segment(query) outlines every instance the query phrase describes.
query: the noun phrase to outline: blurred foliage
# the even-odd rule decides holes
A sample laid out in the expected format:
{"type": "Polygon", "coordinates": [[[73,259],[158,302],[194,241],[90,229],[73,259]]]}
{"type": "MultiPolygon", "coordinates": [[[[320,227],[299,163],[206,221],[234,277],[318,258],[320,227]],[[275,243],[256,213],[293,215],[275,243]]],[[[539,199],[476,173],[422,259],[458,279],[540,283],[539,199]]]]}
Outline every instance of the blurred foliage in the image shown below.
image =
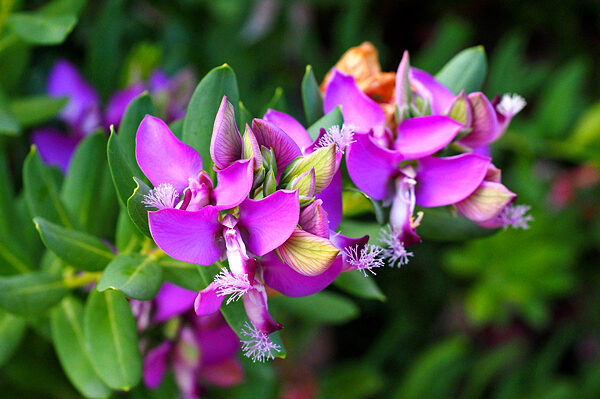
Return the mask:
{"type": "MultiPolygon", "coordinates": [[[[302,120],[300,87],[306,64],[311,63],[318,83],[346,48],[370,39],[379,49],[384,69],[394,70],[404,48],[411,50],[414,65],[436,73],[459,49],[483,43],[488,56],[488,73],[483,89],[489,96],[514,91],[526,97],[528,105],[493,149],[508,186],[520,195],[519,202],[532,205],[534,218],[529,231],[509,231],[464,244],[427,242],[416,247],[414,260],[401,270],[380,270],[377,277],[386,302],[359,299],[352,303],[340,288],[296,303],[274,297],[272,307],[285,309],[288,359],[264,366],[245,362],[246,383],[233,389],[211,389],[206,397],[239,398],[401,398],[600,398],[600,274],[597,269],[600,252],[599,186],[597,177],[578,184],[581,165],[597,173],[600,162],[600,71],[596,66],[600,60],[600,4],[593,0],[561,2],[462,2],[458,5],[439,0],[426,5],[404,1],[262,0],[112,0],[88,2],[75,0],[15,1],[0,4],[0,135],[2,179],[2,202],[9,198],[11,213],[0,214],[1,231],[13,226],[19,237],[9,241],[22,256],[10,264],[16,268],[34,268],[42,244],[26,217],[25,197],[14,195],[21,187],[21,164],[28,151],[27,127],[51,120],[61,108],[60,100],[43,97],[46,72],[58,57],[78,62],[104,98],[159,66],[170,74],[190,64],[200,76],[227,61],[237,72],[240,96],[254,117],[271,101],[302,120]],[[315,317],[324,325],[305,323],[315,317]]],[[[71,387],[51,348],[49,319],[20,319],[3,312],[0,316],[0,388],[3,397],[76,398],[79,394],[71,387]]],[[[119,398],[175,398],[175,386],[171,377],[155,392],[139,387],[119,398]]],[[[50,275],[60,260],[47,251],[41,265],[50,275]]],[[[365,232],[369,227],[348,219],[342,227],[343,232],[365,232]]],[[[50,169],[39,172],[50,175],[48,190],[57,190],[59,177],[50,169]]],[[[3,258],[0,274],[13,274],[3,258]]],[[[370,297],[384,299],[378,288],[370,297]]]]}

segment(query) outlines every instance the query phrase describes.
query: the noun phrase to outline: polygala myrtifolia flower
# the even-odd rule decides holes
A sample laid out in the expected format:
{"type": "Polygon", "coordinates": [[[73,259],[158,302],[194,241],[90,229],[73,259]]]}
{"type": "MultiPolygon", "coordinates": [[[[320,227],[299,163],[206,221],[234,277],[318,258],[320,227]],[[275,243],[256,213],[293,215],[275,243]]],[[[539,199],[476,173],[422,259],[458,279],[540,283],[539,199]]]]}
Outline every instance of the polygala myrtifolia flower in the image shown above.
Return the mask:
{"type": "Polygon", "coordinates": [[[148,388],[155,389],[160,385],[168,369],[172,369],[176,383],[184,399],[196,399],[201,397],[202,384],[206,384],[227,387],[240,383],[244,378],[243,369],[237,357],[240,346],[237,336],[220,314],[202,317],[197,317],[193,310],[193,304],[197,294],[193,292],[169,283],[164,283],[157,295],[152,301],[131,301],[132,310],[137,320],[138,328],[141,335],[140,348],[144,355],[143,366],[143,381],[148,388]]]}
{"type": "MultiPolygon", "coordinates": [[[[268,313],[265,282],[275,288],[283,278],[296,279],[298,287],[307,295],[324,288],[345,268],[369,268],[367,259],[349,266],[329,230],[329,224],[322,199],[314,197],[325,192],[337,172],[336,145],[320,147],[304,155],[294,141],[283,131],[269,121],[256,119],[245,130],[243,138],[238,132],[232,107],[224,97],[216,117],[211,144],[211,157],[214,162],[217,184],[215,188],[209,174],[202,170],[201,156],[192,148],[178,140],[161,120],[147,115],[141,123],[136,136],[136,158],[141,169],[155,187],[144,197],[144,203],[153,210],[148,214],[150,231],[157,245],[169,255],[179,260],[208,266],[222,259],[227,259],[229,267],[222,270],[211,284],[199,293],[195,303],[197,315],[208,315],[217,312],[226,296],[228,303],[242,298],[250,323],[246,331],[249,337],[244,346],[247,355],[256,360],[271,359],[278,346],[268,344],[268,335],[282,327],[268,313]],[[278,277],[282,268],[284,277],[278,277]]],[[[354,244],[361,250],[366,242],[364,237],[354,244]]]]}
{"type": "Polygon", "coordinates": [[[460,214],[485,227],[500,227],[503,222],[515,226],[522,225],[506,217],[516,196],[500,183],[500,171],[492,165],[487,146],[502,135],[511,119],[526,104],[519,95],[509,95],[489,101],[482,93],[460,93],[456,95],[426,72],[409,66],[409,53],[405,52],[396,73],[381,72],[375,48],[368,42],[358,47],[350,49],[326,77],[321,87],[324,95],[324,111],[328,112],[341,105],[345,123],[354,126],[353,142],[348,145],[346,159],[349,175],[358,188],[375,200],[382,200],[384,205],[390,206],[390,226],[383,235],[384,242],[393,244],[385,254],[393,260],[404,262],[408,259],[405,247],[420,241],[415,229],[423,215],[414,216],[415,205],[423,207],[455,206],[460,214]],[[448,149],[451,142],[456,155],[441,158],[433,156],[444,149],[448,149]]]}
{"type": "Polygon", "coordinates": [[[67,170],[71,156],[78,142],[84,137],[92,133],[98,128],[103,126],[107,128],[111,125],[118,126],[127,107],[131,101],[145,90],[149,91],[162,110],[168,121],[183,117],[187,103],[191,95],[196,78],[189,70],[183,70],[172,78],[167,77],[162,71],[157,70],[152,73],[147,83],[139,82],[117,92],[109,99],[106,109],[102,113],[100,100],[96,91],[83,77],[72,64],[65,60],[59,60],[54,65],[49,74],[47,82],[47,94],[54,97],[68,97],[68,102],[60,113],[59,118],[67,126],[68,135],[53,128],[38,128],[32,134],[32,140],[40,152],[40,156],[46,163],[59,167],[63,173],[67,170]]]}

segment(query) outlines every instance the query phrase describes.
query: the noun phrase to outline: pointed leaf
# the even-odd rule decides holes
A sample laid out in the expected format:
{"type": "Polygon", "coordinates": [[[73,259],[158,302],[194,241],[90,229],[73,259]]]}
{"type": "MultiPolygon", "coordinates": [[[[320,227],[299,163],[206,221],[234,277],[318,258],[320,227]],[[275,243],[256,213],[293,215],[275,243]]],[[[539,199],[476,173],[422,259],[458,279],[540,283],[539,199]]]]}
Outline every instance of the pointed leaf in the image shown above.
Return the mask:
{"type": "Polygon", "coordinates": [[[150,300],[155,297],[162,283],[162,270],[160,266],[151,259],[138,254],[132,253],[118,256],[110,262],[97,285],[97,291],[104,291],[111,288],[121,290],[127,297],[139,300],[150,300]]]}
{"type": "Polygon", "coordinates": [[[307,130],[310,137],[314,140],[318,137],[321,129],[328,129],[333,126],[342,126],[344,122],[343,116],[341,111],[341,107],[338,106],[323,116],[311,125],[307,130]]]}
{"type": "Polygon", "coordinates": [[[306,119],[308,125],[311,125],[323,116],[323,101],[321,93],[312,68],[309,64],[305,70],[304,76],[302,80],[301,88],[304,111],[306,119]]]}
{"type": "Polygon", "coordinates": [[[89,398],[103,398],[109,396],[111,391],[102,381],[93,369],[88,351],[85,342],[83,327],[84,312],[82,304],[73,297],[66,297],[61,302],[51,313],[51,325],[52,339],[60,362],[68,378],[81,394],[89,398]]]}
{"type": "Polygon", "coordinates": [[[108,290],[101,292],[94,289],[89,296],[84,311],[84,335],[93,368],[103,381],[111,388],[121,390],[128,390],[138,384],[141,378],[142,370],[142,361],[139,348],[136,323],[131,308],[124,295],[120,291],[108,290]]]}
{"type": "Polygon", "coordinates": [[[132,195],[127,201],[127,207],[129,215],[131,219],[140,232],[149,237],[151,237],[148,220],[148,210],[145,204],[142,203],[145,195],[149,193],[150,187],[141,180],[134,176],[134,180],[137,185],[132,195]]]}
{"type": "Polygon", "coordinates": [[[103,270],[106,266],[114,257],[114,255],[110,247],[103,242],[97,237],[78,231],[66,229],[42,218],[35,218],[34,222],[39,233],[45,245],[49,249],[64,261],[78,270],[96,271],[103,270]]]}
{"type": "Polygon", "coordinates": [[[475,46],[462,51],[455,56],[440,70],[436,76],[437,80],[446,86],[456,94],[463,90],[469,93],[479,90],[484,80],[487,69],[485,50],[482,46],[475,46]]]}

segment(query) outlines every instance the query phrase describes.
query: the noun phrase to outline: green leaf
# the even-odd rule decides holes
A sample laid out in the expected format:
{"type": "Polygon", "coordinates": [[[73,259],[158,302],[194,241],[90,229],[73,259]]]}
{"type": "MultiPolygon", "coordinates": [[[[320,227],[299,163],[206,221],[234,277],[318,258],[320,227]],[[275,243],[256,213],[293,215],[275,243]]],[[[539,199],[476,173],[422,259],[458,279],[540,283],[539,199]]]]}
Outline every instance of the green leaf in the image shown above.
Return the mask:
{"type": "Polygon", "coordinates": [[[307,322],[321,323],[326,324],[343,324],[358,316],[359,310],[357,306],[350,300],[341,295],[325,291],[323,291],[306,297],[294,298],[283,296],[278,296],[270,299],[269,302],[273,310],[281,310],[281,313],[291,314],[307,322]]]}
{"type": "Polygon", "coordinates": [[[144,92],[132,100],[127,107],[119,126],[118,131],[118,137],[127,157],[136,168],[137,164],[135,156],[136,136],[139,125],[146,115],[154,115],[155,109],[151,98],[148,92],[144,92]]]}
{"type": "Polygon", "coordinates": [[[44,272],[35,272],[33,273],[23,274],[6,277],[0,277],[0,306],[12,313],[25,315],[42,312],[60,301],[66,295],[68,291],[61,277],[44,272]]]}
{"type": "Polygon", "coordinates": [[[25,320],[0,309],[0,367],[7,362],[18,347],[25,332],[26,328],[26,324],[25,320]]]}
{"type": "Polygon", "coordinates": [[[77,17],[73,15],[46,15],[42,13],[15,13],[10,16],[7,21],[7,25],[24,41],[32,44],[43,45],[53,45],[62,43],[74,27],[77,21],[77,17]]]}
{"type": "Polygon", "coordinates": [[[136,323],[129,304],[124,295],[120,291],[108,290],[101,292],[94,289],[89,296],[84,311],[84,335],[93,368],[103,381],[111,388],[121,390],[128,390],[137,385],[140,380],[142,371],[142,361],[139,348],[136,323]]]}
{"type": "Polygon", "coordinates": [[[136,251],[138,250],[144,237],[133,223],[126,208],[121,208],[119,213],[115,235],[115,244],[119,253],[126,253],[136,251]]]}
{"type": "Polygon", "coordinates": [[[160,288],[162,281],[162,270],[160,266],[151,259],[136,253],[120,255],[111,261],[103,273],[97,286],[97,291],[104,291],[108,289],[117,289],[123,292],[127,297],[140,300],[150,300],[154,298],[160,288]]]}
{"type": "Polygon", "coordinates": [[[429,208],[424,211],[424,216],[417,230],[419,235],[424,239],[436,241],[449,242],[459,242],[492,235],[496,233],[499,229],[486,229],[463,217],[451,213],[447,209],[439,208],[429,208]]]}
{"type": "Polygon", "coordinates": [[[108,140],[107,153],[110,170],[115,188],[119,199],[124,206],[136,187],[135,182],[132,177],[136,176],[141,179],[141,174],[138,170],[138,168],[133,165],[127,156],[125,151],[119,140],[118,136],[113,130],[108,140]]]}
{"type": "Polygon", "coordinates": [[[387,299],[375,281],[375,279],[370,276],[365,277],[361,271],[356,270],[347,272],[341,273],[334,282],[335,286],[347,292],[356,296],[368,299],[374,299],[382,301],[387,299]]]}
{"type": "Polygon", "coordinates": [[[239,97],[237,81],[234,71],[226,64],[211,70],[199,83],[194,92],[189,103],[184,121],[183,132],[183,141],[197,150],[201,155],[204,165],[204,170],[212,171],[212,162],[210,154],[210,144],[214,122],[218,109],[224,95],[226,95],[229,101],[234,107],[236,115],[238,114],[239,97]]]}
{"type": "Polygon", "coordinates": [[[323,116],[315,122],[307,129],[310,136],[314,141],[318,137],[321,128],[328,129],[331,127],[336,125],[341,126],[343,125],[343,116],[341,110],[341,106],[339,106],[334,109],[328,113],[323,116]]]}
{"type": "Polygon", "coordinates": [[[203,267],[169,258],[163,258],[158,262],[163,270],[164,278],[167,281],[192,291],[199,291],[205,288],[207,285],[197,269],[203,267]]]}
{"type": "Polygon", "coordinates": [[[319,385],[320,390],[318,399],[358,399],[380,397],[386,397],[381,395],[377,395],[385,386],[384,378],[381,372],[367,363],[361,362],[350,362],[352,363],[337,364],[327,371],[323,377],[319,385]]]}
{"type": "Polygon", "coordinates": [[[26,128],[38,125],[53,119],[64,107],[68,101],[68,97],[51,97],[44,95],[37,95],[33,96],[22,98],[11,101],[10,106],[10,110],[12,114],[16,119],[22,128],[26,128]]]}
{"type": "Polygon", "coordinates": [[[21,128],[17,119],[10,109],[9,104],[4,94],[0,91],[0,134],[11,136],[18,136],[21,130],[21,128]]]}
{"type": "Polygon", "coordinates": [[[265,112],[263,114],[269,109],[272,109],[277,110],[283,112],[286,110],[285,99],[283,95],[284,93],[283,89],[281,87],[277,87],[272,98],[270,99],[265,108],[265,112]]]}
{"type": "Polygon", "coordinates": [[[32,148],[24,163],[23,170],[23,180],[25,196],[31,216],[36,217],[43,217],[52,222],[57,223],[70,228],[74,227],[73,219],[66,208],[59,195],[58,185],[52,175],[50,169],[43,164],[34,145],[32,148]]]}
{"type": "Polygon", "coordinates": [[[320,118],[323,116],[323,101],[321,93],[312,68],[309,64],[306,68],[304,76],[302,80],[301,89],[304,111],[307,123],[309,126],[315,123],[320,118]]]}
{"type": "Polygon", "coordinates": [[[70,381],[83,396],[90,398],[101,398],[108,397],[111,391],[102,381],[93,369],[88,351],[85,342],[83,320],[84,315],[83,306],[75,297],[66,297],[61,302],[51,313],[51,333],[55,349],[62,367],[70,381]]]}
{"type": "Polygon", "coordinates": [[[48,15],[61,15],[66,14],[79,15],[86,5],[88,0],[55,0],[50,2],[39,9],[39,12],[48,15]]]}
{"type": "Polygon", "coordinates": [[[71,160],[69,169],[65,178],[61,192],[61,199],[67,208],[85,231],[95,234],[100,234],[107,219],[112,219],[116,206],[116,200],[112,191],[112,183],[108,187],[106,180],[109,172],[107,163],[106,148],[107,142],[105,132],[99,132],[84,138],[79,144],[71,160]]]}
{"type": "Polygon", "coordinates": [[[239,111],[237,115],[238,124],[239,130],[243,132],[245,129],[246,124],[251,125],[252,121],[253,118],[251,113],[246,107],[241,100],[240,102],[239,100],[239,111]]]}
{"type": "Polygon", "coordinates": [[[46,247],[64,261],[78,270],[95,271],[103,270],[114,257],[110,247],[97,237],[78,231],[66,229],[58,225],[47,221],[42,218],[35,218],[34,222],[46,247]]]}
{"type": "Polygon", "coordinates": [[[483,83],[487,69],[486,55],[483,46],[475,46],[462,51],[452,58],[438,73],[435,77],[457,95],[462,89],[468,93],[478,91],[483,83]]]}
{"type": "Polygon", "coordinates": [[[132,195],[127,201],[127,207],[129,215],[131,219],[139,230],[142,233],[148,237],[151,237],[148,219],[148,210],[145,204],[142,203],[146,194],[148,194],[151,189],[142,181],[134,176],[134,179],[136,186],[132,195]]]}

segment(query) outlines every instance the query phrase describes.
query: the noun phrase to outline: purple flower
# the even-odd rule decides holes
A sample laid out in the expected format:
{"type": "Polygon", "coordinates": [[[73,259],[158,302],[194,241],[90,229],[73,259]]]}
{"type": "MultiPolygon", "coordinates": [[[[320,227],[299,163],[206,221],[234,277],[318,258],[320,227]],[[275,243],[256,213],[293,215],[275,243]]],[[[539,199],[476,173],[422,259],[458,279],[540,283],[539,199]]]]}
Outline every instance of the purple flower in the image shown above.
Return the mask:
{"type": "Polygon", "coordinates": [[[183,397],[187,399],[199,399],[203,382],[219,386],[233,386],[244,379],[242,367],[236,357],[240,347],[236,334],[219,314],[198,318],[193,311],[193,302],[197,294],[169,283],[165,283],[153,301],[131,301],[132,308],[138,321],[138,327],[142,336],[141,344],[144,355],[143,366],[143,378],[145,385],[151,389],[157,388],[169,368],[173,369],[175,380],[183,397]],[[166,323],[171,327],[163,329],[168,332],[158,344],[154,344],[156,335],[144,335],[166,323]]]}

